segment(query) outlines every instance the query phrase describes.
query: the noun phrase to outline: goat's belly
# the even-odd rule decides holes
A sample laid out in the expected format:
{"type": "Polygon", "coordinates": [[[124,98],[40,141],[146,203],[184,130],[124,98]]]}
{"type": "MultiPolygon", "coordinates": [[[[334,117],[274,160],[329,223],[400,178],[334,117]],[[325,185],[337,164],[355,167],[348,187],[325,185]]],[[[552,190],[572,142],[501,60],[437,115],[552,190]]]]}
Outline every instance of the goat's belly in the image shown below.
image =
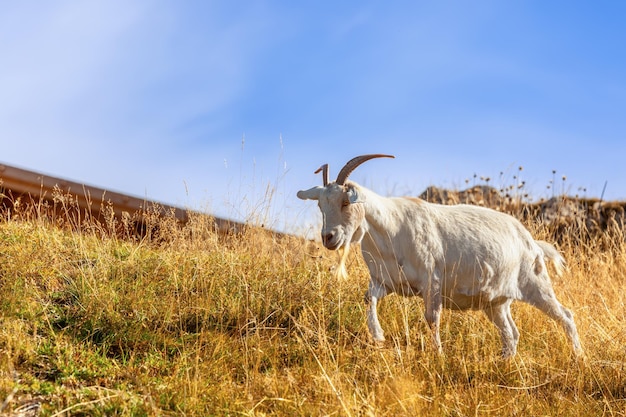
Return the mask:
{"type": "Polygon", "coordinates": [[[510,298],[505,296],[496,296],[492,293],[488,292],[480,292],[470,295],[457,292],[454,292],[443,297],[443,303],[444,307],[454,310],[481,310],[493,306],[501,304],[510,298]]]}
{"type": "Polygon", "coordinates": [[[416,296],[421,296],[421,288],[417,285],[408,281],[404,280],[387,280],[384,285],[388,293],[395,293],[400,295],[409,297],[416,296]]]}
{"type": "Polygon", "coordinates": [[[481,309],[484,305],[486,301],[484,298],[479,295],[470,296],[461,294],[455,294],[452,296],[442,298],[444,307],[455,310],[481,309]]]}
{"type": "Polygon", "coordinates": [[[495,272],[493,267],[484,262],[478,271],[462,271],[456,275],[446,276],[442,284],[443,303],[446,308],[461,310],[474,309],[482,309],[500,304],[509,299],[519,299],[518,290],[516,283],[518,281],[512,272],[502,271],[495,272]],[[480,271],[480,275],[474,273],[480,271]]]}

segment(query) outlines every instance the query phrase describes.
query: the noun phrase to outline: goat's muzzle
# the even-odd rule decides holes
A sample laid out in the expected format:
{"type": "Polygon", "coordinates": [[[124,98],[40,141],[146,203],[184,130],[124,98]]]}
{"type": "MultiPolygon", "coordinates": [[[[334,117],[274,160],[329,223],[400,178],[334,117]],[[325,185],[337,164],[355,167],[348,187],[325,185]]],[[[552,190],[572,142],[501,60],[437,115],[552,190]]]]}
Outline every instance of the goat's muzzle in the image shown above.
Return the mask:
{"type": "Polygon", "coordinates": [[[338,235],[339,233],[335,230],[326,233],[322,233],[322,242],[325,247],[330,250],[336,250],[341,246],[342,240],[338,235]]]}

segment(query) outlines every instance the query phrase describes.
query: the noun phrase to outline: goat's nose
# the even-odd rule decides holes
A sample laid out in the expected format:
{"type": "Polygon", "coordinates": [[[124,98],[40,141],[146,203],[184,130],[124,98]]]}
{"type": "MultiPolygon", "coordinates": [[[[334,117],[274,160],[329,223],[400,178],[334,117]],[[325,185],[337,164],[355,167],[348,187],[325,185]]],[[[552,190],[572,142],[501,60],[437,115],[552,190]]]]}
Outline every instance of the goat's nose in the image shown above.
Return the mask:
{"type": "Polygon", "coordinates": [[[335,234],[334,232],[330,232],[322,235],[323,244],[326,245],[332,240],[335,234]]]}

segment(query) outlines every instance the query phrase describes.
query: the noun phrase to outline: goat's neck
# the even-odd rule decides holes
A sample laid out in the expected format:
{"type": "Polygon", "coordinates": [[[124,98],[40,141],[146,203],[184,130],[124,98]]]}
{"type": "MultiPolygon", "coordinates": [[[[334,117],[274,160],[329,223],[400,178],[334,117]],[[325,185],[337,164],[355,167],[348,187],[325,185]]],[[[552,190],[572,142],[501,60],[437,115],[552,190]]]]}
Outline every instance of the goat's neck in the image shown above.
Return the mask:
{"type": "Polygon", "coordinates": [[[366,233],[374,235],[383,235],[388,236],[397,232],[401,225],[401,220],[403,216],[401,212],[402,208],[391,199],[381,196],[370,190],[361,187],[361,191],[364,196],[365,211],[366,233]]]}

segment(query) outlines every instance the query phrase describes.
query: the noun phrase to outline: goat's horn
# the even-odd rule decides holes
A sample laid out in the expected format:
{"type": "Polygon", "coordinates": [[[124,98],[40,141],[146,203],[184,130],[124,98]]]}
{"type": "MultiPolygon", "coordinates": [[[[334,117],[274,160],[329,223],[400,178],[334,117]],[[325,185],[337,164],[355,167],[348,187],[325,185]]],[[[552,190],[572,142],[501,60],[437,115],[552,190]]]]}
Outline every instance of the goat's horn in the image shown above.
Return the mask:
{"type": "Polygon", "coordinates": [[[327,164],[325,164],[323,165],[315,171],[315,174],[318,174],[319,172],[323,172],[323,185],[326,186],[328,185],[329,181],[329,165],[327,164]]]}
{"type": "Polygon", "coordinates": [[[376,154],[370,154],[358,156],[347,162],[345,166],[341,169],[337,177],[336,184],[343,185],[349,176],[358,166],[367,161],[374,158],[386,157],[390,158],[394,158],[394,155],[376,154]]]}

